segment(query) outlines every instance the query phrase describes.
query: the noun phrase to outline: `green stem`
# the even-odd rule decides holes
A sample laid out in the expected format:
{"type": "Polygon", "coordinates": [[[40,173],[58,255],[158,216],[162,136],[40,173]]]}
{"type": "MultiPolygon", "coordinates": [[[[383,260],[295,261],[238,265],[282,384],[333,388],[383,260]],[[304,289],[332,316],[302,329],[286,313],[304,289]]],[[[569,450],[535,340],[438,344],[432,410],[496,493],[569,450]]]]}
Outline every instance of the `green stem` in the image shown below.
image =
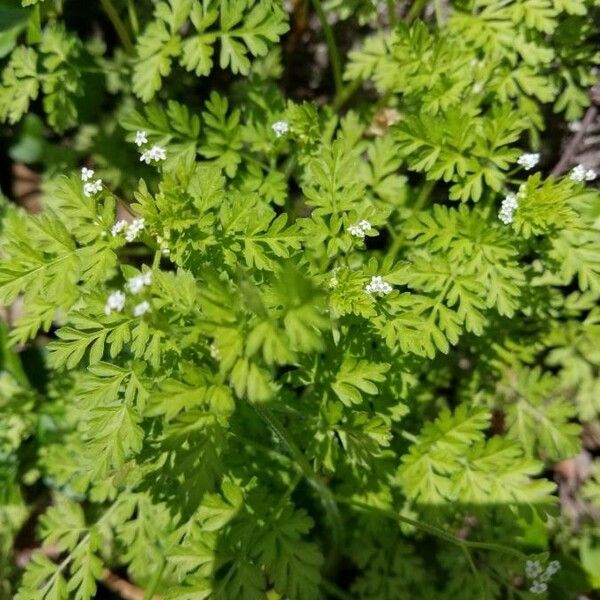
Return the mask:
{"type": "Polygon", "coordinates": [[[409,24],[413,22],[415,19],[421,12],[425,6],[428,0],[415,0],[415,1],[405,18],[405,22],[409,24]]]}
{"type": "Polygon", "coordinates": [[[523,561],[527,560],[527,555],[511,547],[493,543],[464,540],[436,526],[413,519],[386,509],[372,506],[362,502],[348,499],[336,495],[334,498],[339,503],[345,504],[358,509],[367,511],[397,521],[403,522],[432,535],[455,545],[475,549],[488,550],[511,555],[516,557],[523,561]]]}
{"type": "Polygon", "coordinates": [[[438,28],[442,28],[444,24],[444,19],[443,8],[441,3],[440,0],[434,0],[435,11],[436,21],[438,28]]]}
{"type": "Polygon", "coordinates": [[[396,16],[395,10],[396,8],[395,4],[395,0],[387,0],[387,8],[389,23],[392,28],[395,26],[397,21],[396,16]]]}
{"type": "Polygon", "coordinates": [[[341,61],[339,52],[331,26],[328,22],[320,0],[311,0],[316,11],[321,24],[328,48],[331,66],[333,73],[336,96],[340,94],[343,86],[342,77],[341,61]]]}
{"type": "Polygon", "coordinates": [[[338,506],[333,493],[321,480],[315,472],[309,462],[280,422],[265,406],[253,403],[252,406],[259,416],[286,448],[309,484],[316,490],[320,497],[324,508],[331,522],[333,549],[329,556],[329,562],[330,566],[336,563],[341,550],[343,535],[343,525],[338,506]]]}
{"type": "Polygon", "coordinates": [[[128,12],[131,28],[135,36],[137,36],[139,32],[139,23],[137,13],[135,6],[134,0],[127,0],[128,12]]]}
{"type": "Polygon", "coordinates": [[[338,110],[345,105],[348,100],[359,90],[363,82],[362,79],[358,78],[353,81],[342,89],[336,93],[336,95],[332,103],[332,107],[334,110],[338,110]]]}
{"type": "Polygon", "coordinates": [[[421,210],[429,198],[435,186],[436,182],[435,180],[427,180],[423,185],[412,210],[416,211],[421,210]]]}
{"type": "Polygon", "coordinates": [[[100,2],[104,11],[111,22],[120,40],[122,45],[128,54],[134,54],[134,48],[126,28],[111,0],[100,0],[100,2]]]}
{"type": "Polygon", "coordinates": [[[159,568],[156,572],[149,586],[146,590],[144,594],[143,600],[152,600],[159,585],[166,566],[166,562],[167,561],[163,560],[159,568]]]}

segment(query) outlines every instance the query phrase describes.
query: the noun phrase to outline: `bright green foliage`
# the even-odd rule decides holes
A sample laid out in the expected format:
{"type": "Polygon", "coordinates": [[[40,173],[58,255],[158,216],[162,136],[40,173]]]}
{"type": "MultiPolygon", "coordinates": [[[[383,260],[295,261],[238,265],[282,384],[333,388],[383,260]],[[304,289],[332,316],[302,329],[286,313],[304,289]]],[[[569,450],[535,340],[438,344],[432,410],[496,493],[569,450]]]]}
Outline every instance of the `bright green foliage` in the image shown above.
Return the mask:
{"type": "MultiPolygon", "coordinates": [[[[309,600],[350,597],[360,600],[501,600],[533,598],[524,560],[560,558],[563,570],[548,582],[550,600],[586,595],[596,580],[597,522],[581,516],[574,534],[565,515],[557,520],[562,469],[584,458],[581,441],[600,416],[600,194],[568,172],[550,175],[563,130],[587,108],[598,62],[595,29],[599,4],[590,0],[461,0],[421,3],[327,0],[327,21],[313,32],[302,2],[291,8],[278,0],[113,0],[84,7],[73,0],[28,1],[11,10],[10,28],[0,25],[0,119],[6,124],[7,164],[23,162],[42,172],[36,212],[0,199],[0,304],[8,309],[0,331],[0,595],[23,600],[86,600],[101,596],[108,570],[167,600],[309,600]],[[303,74],[299,46],[344,34],[343,87],[314,64],[303,74]],[[533,148],[543,159],[526,171],[521,156],[533,148]],[[78,10],[94,25],[80,27],[78,10]]],[[[598,504],[599,486],[595,467],[576,502],[598,504]]]]}

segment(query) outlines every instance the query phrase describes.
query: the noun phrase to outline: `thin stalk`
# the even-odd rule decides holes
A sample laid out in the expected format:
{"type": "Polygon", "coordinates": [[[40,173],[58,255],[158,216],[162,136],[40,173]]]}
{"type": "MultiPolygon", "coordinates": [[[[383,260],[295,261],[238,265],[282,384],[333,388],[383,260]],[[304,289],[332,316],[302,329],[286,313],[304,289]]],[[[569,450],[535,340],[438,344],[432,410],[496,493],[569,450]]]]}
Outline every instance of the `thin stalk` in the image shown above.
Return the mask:
{"type": "Polygon", "coordinates": [[[442,5],[441,0],[434,0],[435,13],[437,26],[439,28],[443,27],[445,21],[444,16],[443,6],[442,5]]]}
{"type": "Polygon", "coordinates": [[[423,185],[413,208],[414,211],[417,211],[423,208],[423,207],[429,198],[435,186],[436,180],[427,180],[423,185]]]}
{"type": "Polygon", "coordinates": [[[128,12],[131,28],[135,36],[137,36],[139,32],[139,23],[137,13],[135,6],[134,0],[127,0],[128,12]]]}
{"type": "Polygon", "coordinates": [[[253,403],[252,406],[259,416],[287,449],[307,481],[318,493],[331,523],[333,548],[329,556],[330,565],[335,564],[340,553],[343,536],[343,525],[338,505],[332,492],[323,482],[315,472],[309,462],[280,422],[265,406],[253,403]]]}
{"type": "Polygon", "coordinates": [[[335,495],[334,498],[339,503],[345,504],[358,509],[368,511],[393,520],[403,522],[432,535],[455,545],[469,548],[493,551],[511,555],[516,557],[523,561],[527,560],[527,555],[511,547],[493,543],[464,540],[436,526],[416,520],[394,512],[390,510],[383,509],[366,504],[359,501],[352,500],[335,495]]]}
{"type": "Polygon", "coordinates": [[[487,590],[474,562],[472,556],[467,547],[463,544],[461,548],[469,566],[482,591],[482,600],[487,600],[488,596],[487,594],[487,590]]]}
{"type": "Polygon", "coordinates": [[[337,92],[335,97],[332,103],[332,107],[334,110],[338,110],[347,103],[347,102],[360,88],[363,82],[362,79],[358,78],[353,81],[349,84],[337,92]]]}
{"type": "Polygon", "coordinates": [[[159,568],[156,572],[149,586],[145,591],[143,600],[152,600],[159,585],[166,566],[166,562],[167,561],[163,560],[159,568]]]}
{"type": "Polygon", "coordinates": [[[396,16],[396,11],[395,0],[387,0],[387,8],[389,24],[392,28],[395,26],[397,21],[396,16]]]}
{"type": "Polygon", "coordinates": [[[111,0],[100,0],[103,9],[113,26],[122,45],[128,54],[134,54],[134,48],[126,28],[111,0]]]}
{"type": "Polygon", "coordinates": [[[420,14],[424,8],[428,0],[415,0],[415,1],[410,10],[404,19],[406,23],[410,24],[420,14]]]}
{"type": "Polygon", "coordinates": [[[340,55],[331,26],[328,22],[320,0],[312,0],[313,5],[320,21],[328,48],[330,61],[333,74],[336,93],[336,95],[340,94],[343,87],[341,62],[340,55]]]}

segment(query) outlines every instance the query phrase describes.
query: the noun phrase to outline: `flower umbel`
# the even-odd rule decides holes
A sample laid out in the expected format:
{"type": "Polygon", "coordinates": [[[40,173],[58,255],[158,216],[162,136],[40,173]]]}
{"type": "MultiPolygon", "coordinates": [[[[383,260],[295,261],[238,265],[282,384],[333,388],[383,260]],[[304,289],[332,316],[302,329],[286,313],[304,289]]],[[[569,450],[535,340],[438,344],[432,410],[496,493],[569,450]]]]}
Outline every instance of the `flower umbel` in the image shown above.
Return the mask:
{"type": "Polygon", "coordinates": [[[139,218],[141,219],[136,219],[129,225],[125,234],[125,237],[128,242],[131,242],[135,240],[140,232],[144,229],[145,225],[144,218],[139,218]]]}
{"type": "Polygon", "coordinates": [[[289,124],[285,121],[281,121],[281,120],[272,124],[272,128],[275,134],[278,138],[283,136],[284,135],[289,132],[289,124]]]}
{"type": "Polygon", "coordinates": [[[146,132],[142,130],[138,130],[136,133],[135,139],[134,141],[137,146],[140,147],[148,143],[147,137],[147,133],[146,132]]]}
{"type": "Polygon", "coordinates": [[[90,197],[97,193],[99,193],[102,189],[102,179],[97,179],[96,181],[90,182],[85,183],[83,187],[83,192],[86,197],[90,197]]]}
{"type": "Polygon", "coordinates": [[[117,312],[121,312],[125,305],[126,298],[125,294],[121,291],[116,291],[110,294],[105,305],[104,311],[106,315],[110,315],[113,311],[117,312]]]}
{"type": "Polygon", "coordinates": [[[123,220],[120,220],[114,224],[111,229],[112,236],[116,236],[124,230],[128,225],[127,221],[123,220]]]}
{"type": "Polygon", "coordinates": [[[95,170],[84,167],[82,167],[81,172],[81,180],[85,182],[91,179],[94,175],[94,171],[95,170]]]}
{"type": "Polygon", "coordinates": [[[152,274],[151,270],[131,278],[127,282],[127,287],[130,292],[134,294],[138,294],[142,291],[144,287],[151,285],[152,281],[152,274]]]}
{"type": "Polygon", "coordinates": [[[382,294],[387,295],[393,291],[393,287],[388,283],[384,280],[382,276],[373,276],[370,282],[365,287],[365,291],[369,294],[382,294]]]}
{"type": "Polygon", "coordinates": [[[518,203],[517,196],[513,193],[508,193],[502,202],[501,208],[498,214],[498,218],[505,224],[510,224],[513,220],[514,213],[518,207],[518,203]]]}
{"type": "Polygon", "coordinates": [[[597,173],[592,169],[586,169],[583,165],[579,164],[572,170],[570,175],[570,179],[577,182],[590,181],[596,179],[597,173]]]}
{"type": "Polygon", "coordinates": [[[135,306],[133,310],[133,312],[134,316],[138,317],[142,316],[147,312],[150,310],[150,305],[148,301],[143,301],[135,306]]]}
{"type": "Polygon", "coordinates": [[[539,162],[540,158],[540,153],[524,153],[518,158],[517,163],[522,166],[523,166],[525,170],[530,170],[536,166],[539,162]]]}
{"type": "Polygon", "coordinates": [[[144,151],[140,157],[140,161],[149,164],[153,161],[158,162],[166,159],[166,150],[162,147],[158,145],[155,145],[150,148],[151,149],[144,151]]]}

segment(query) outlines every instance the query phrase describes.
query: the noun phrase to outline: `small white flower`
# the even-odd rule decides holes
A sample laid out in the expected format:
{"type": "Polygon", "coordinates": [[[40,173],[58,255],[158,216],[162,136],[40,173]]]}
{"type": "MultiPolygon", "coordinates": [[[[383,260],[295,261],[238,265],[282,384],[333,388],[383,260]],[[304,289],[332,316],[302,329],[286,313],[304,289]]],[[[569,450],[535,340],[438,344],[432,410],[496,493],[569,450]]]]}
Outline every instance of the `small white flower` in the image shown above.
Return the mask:
{"type": "Polygon", "coordinates": [[[547,591],[547,584],[543,582],[539,581],[534,581],[531,587],[530,586],[530,591],[535,594],[542,594],[547,591]]]}
{"type": "Polygon", "coordinates": [[[542,572],[542,567],[539,561],[535,560],[536,561],[528,560],[527,559],[525,567],[525,572],[528,578],[533,579],[539,576],[542,572]]]}
{"type": "Polygon", "coordinates": [[[127,221],[123,220],[120,220],[116,223],[115,223],[111,229],[112,236],[116,236],[125,229],[128,225],[127,221]]]}
{"type": "Polygon", "coordinates": [[[86,197],[90,197],[97,193],[99,193],[102,189],[102,179],[97,179],[96,181],[90,182],[85,183],[83,187],[83,192],[86,197]]]}
{"type": "Polygon", "coordinates": [[[105,305],[104,311],[106,315],[110,315],[112,311],[121,312],[125,305],[126,295],[121,291],[116,291],[110,294],[105,305]]]}
{"type": "Polygon", "coordinates": [[[138,130],[136,133],[135,139],[135,143],[139,148],[147,143],[148,143],[147,137],[147,133],[146,132],[142,130],[138,130]]]}
{"type": "Polygon", "coordinates": [[[570,178],[571,180],[579,182],[586,181],[591,181],[597,178],[597,173],[592,169],[586,169],[583,165],[579,164],[571,171],[570,178]]]}
{"type": "MultiPolygon", "coordinates": [[[[508,193],[502,202],[498,217],[504,224],[508,224],[512,223],[515,210],[518,208],[518,203],[517,196],[513,193],[508,193]]],[[[524,195],[524,190],[521,189],[519,193],[520,197],[524,195]]]]}
{"type": "Polygon", "coordinates": [[[153,161],[157,162],[166,159],[166,151],[162,146],[154,145],[148,150],[143,153],[140,157],[140,161],[149,164],[153,161]]]}
{"type": "Polygon", "coordinates": [[[359,222],[355,224],[348,227],[348,232],[355,237],[363,239],[368,231],[370,231],[372,227],[369,221],[363,219],[359,222]]]}
{"type": "Polygon", "coordinates": [[[525,168],[525,170],[530,170],[536,166],[539,162],[540,158],[540,153],[524,153],[518,158],[517,163],[525,168]]]}
{"type": "Polygon", "coordinates": [[[289,129],[289,124],[285,121],[278,121],[272,124],[272,129],[278,138],[288,133],[289,129]]]}
{"type": "Polygon", "coordinates": [[[556,560],[550,562],[546,569],[546,574],[550,576],[554,575],[556,573],[560,570],[560,562],[556,560]]]}
{"type": "Polygon", "coordinates": [[[573,121],[568,124],[569,131],[573,132],[578,132],[581,128],[581,121],[573,121]]]}
{"type": "Polygon", "coordinates": [[[373,294],[377,293],[387,295],[393,291],[393,287],[382,278],[382,276],[373,276],[370,282],[365,287],[365,291],[369,294],[373,294]]]}
{"type": "Polygon", "coordinates": [[[81,170],[81,179],[84,183],[90,179],[94,176],[94,171],[95,170],[84,167],[81,170]]]}
{"type": "Polygon", "coordinates": [[[220,352],[218,346],[214,343],[212,343],[209,348],[210,353],[211,357],[215,360],[219,360],[220,358],[220,352]]]}
{"type": "Polygon", "coordinates": [[[362,239],[365,237],[365,231],[357,224],[348,227],[348,233],[353,236],[362,239]]]}
{"type": "Polygon", "coordinates": [[[128,280],[126,285],[130,292],[134,294],[137,294],[141,292],[145,286],[151,285],[152,281],[152,274],[151,270],[141,274],[133,277],[128,280]]]}
{"type": "Polygon", "coordinates": [[[150,310],[150,305],[148,301],[143,301],[135,306],[133,310],[133,312],[134,316],[139,317],[143,315],[150,310]]]}
{"type": "Polygon", "coordinates": [[[128,242],[131,242],[135,240],[140,232],[144,229],[145,224],[143,218],[139,218],[141,219],[136,219],[129,225],[125,234],[125,237],[128,242]]]}

